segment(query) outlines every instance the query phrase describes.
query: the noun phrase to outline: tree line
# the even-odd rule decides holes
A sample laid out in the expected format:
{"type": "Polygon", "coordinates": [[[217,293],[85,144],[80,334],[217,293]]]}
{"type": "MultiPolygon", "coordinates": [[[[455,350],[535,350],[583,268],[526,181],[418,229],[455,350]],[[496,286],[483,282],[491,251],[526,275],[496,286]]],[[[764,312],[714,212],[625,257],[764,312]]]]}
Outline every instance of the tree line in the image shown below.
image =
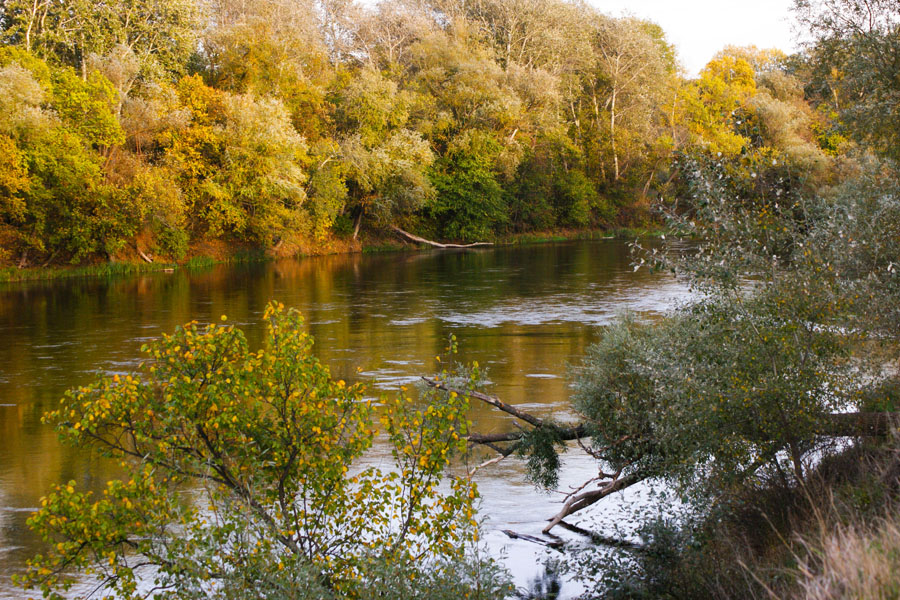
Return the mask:
{"type": "Polygon", "coordinates": [[[561,0],[386,0],[373,6],[345,0],[113,0],[109,2],[6,0],[0,11],[0,261],[23,266],[135,257],[136,253],[179,260],[199,241],[237,243],[288,254],[397,225],[431,239],[474,241],[517,232],[648,223],[654,200],[672,201],[685,193],[684,160],[727,160],[750,187],[784,176],[806,187],[828,178],[834,157],[847,151],[843,106],[865,79],[834,81],[829,71],[808,54],[789,57],[775,50],[725,48],[694,78],[686,78],[660,26],[634,17],[613,18],[584,3],[561,0]]]}

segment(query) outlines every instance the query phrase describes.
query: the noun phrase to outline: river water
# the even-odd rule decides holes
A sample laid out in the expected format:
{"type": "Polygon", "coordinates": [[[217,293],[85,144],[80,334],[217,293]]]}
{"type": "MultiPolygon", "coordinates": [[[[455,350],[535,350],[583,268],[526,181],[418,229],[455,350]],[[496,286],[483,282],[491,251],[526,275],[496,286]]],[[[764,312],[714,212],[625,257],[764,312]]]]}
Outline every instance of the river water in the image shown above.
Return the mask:
{"type": "MultiPolygon", "coordinates": [[[[458,336],[461,361],[478,361],[487,371],[490,392],[541,415],[564,421],[575,418],[568,404],[567,366],[578,361],[604,324],[626,309],[652,315],[687,297],[688,290],[669,275],[633,270],[628,245],[614,239],[455,251],[333,256],[106,279],[64,280],[0,286],[0,598],[23,597],[9,580],[42,545],[24,523],[52,484],[73,480],[88,489],[100,489],[116,472],[111,465],[87,451],[61,446],[52,428],[40,423],[41,415],[53,407],[67,388],[88,383],[97,372],[130,372],[140,360],[140,345],[188,321],[218,321],[220,314],[245,329],[252,347],[258,346],[263,331],[259,322],[266,303],[273,298],[301,311],[316,342],[316,353],[339,379],[368,382],[373,395],[394,390],[438,369],[433,357],[443,352],[450,334],[458,336]]],[[[508,540],[502,529],[537,535],[546,519],[557,512],[563,495],[540,493],[524,480],[522,463],[512,458],[478,472],[487,547],[503,559],[522,588],[539,572],[544,549],[532,543],[508,540]]],[[[561,487],[575,485],[596,475],[596,464],[575,452],[567,454],[561,487]]],[[[511,426],[506,419],[484,406],[473,406],[471,418],[480,432],[502,431],[511,426]]],[[[618,518],[615,501],[573,520],[601,531],[618,518]]],[[[577,585],[564,582],[563,597],[578,593],[577,585]]]]}

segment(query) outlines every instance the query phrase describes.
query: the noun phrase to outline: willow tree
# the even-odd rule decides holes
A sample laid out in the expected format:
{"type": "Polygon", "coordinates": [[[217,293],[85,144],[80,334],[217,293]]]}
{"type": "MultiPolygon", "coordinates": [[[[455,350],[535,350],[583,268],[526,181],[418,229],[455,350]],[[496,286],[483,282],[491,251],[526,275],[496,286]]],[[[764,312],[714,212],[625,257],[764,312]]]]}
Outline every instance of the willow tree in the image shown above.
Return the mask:
{"type": "Polygon", "coordinates": [[[837,448],[836,437],[888,436],[900,420],[895,371],[884,365],[897,359],[897,319],[900,210],[896,201],[900,185],[896,171],[877,164],[862,177],[820,195],[768,193],[734,197],[726,165],[693,164],[686,171],[694,173],[690,195],[671,225],[701,241],[689,254],[639,254],[640,266],[670,268],[691,283],[696,293],[692,301],[649,323],[628,315],[608,327],[575,370],[574,406],[584,420],[574,427],[539,418],[495,398],[477,396],[523,423],[510,433],[470,434],[471,442],[488,444],[502,455],[528,455],[530,476],[537,483],[553,487],[565,441],[578,440],[582,449],[598,461],[598,475],[567,496],[560,511],[545,529],[546,533],[570,515],[640,481],[664,480],[702,511],[764,481],[780,481],[786,486],[804,487],[811,468],[822,455],[837,448]]]}
{"type": "Polygon", "coordinates": [[[354,80],[347,79],[334,90],[337,124],[342,133],[340,160],[349,191],[348,208],[355,213],[354,239],[358,234],[363,218],[370,218],[379,226],[392,225],[421,208],[433,195],[433,189],[427,177],[427,171],[434,159],[433,152],[421,134],[413,129],[409,123],[411,106],[415,100],[413,94],[399,89],[396,83],[375,70],[365,69],[354,80]]]}

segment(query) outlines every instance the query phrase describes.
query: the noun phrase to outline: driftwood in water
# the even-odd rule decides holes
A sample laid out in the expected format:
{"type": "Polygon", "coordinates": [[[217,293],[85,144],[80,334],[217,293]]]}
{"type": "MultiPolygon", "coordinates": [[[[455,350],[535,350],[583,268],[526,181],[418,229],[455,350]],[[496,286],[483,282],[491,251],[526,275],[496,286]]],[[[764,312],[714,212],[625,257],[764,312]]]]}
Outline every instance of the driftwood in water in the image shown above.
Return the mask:
{"type": "Polygon", "coordinates": [[[643,552],[647,550],[644,546],[628,540],[606,536],[597,533],[569,523],[565,521],[560,521],[559,526],[569,531],[586,537],[591,540],[594,544],[634,551],[643,552]]]}
{"type": "Polygon", "coordinates": [[[646,479],[646,477],[638,473],[616,478],[606,483],[597,489],[583,492],[570,496],[559,513],[549,520],[549,524],[541,531],[546,534],[553,528],[561,523],[566,517],[587,507],[606,497],[621,491],[646,479]]]}
{"type": "Polygon", "coordinates": [[[482,246],[491,246],[494,244],[490,242],[477,242],[469,244],[448,244],[437,242],[420,237],[405,231],[396,226],[391,226],[391,229],[409,240],[414,242],[426,244],[436,248],[445,249],[451,249],[468,248],[482,246]]]}

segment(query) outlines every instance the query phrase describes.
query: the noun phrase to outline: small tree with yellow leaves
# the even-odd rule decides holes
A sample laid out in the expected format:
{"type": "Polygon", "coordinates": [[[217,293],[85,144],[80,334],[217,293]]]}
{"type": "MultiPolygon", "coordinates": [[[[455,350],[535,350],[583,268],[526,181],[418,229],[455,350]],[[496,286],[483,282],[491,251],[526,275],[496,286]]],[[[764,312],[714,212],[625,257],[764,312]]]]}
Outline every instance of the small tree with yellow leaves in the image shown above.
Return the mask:
{"type": "Polygon", "coordinates": [[[469,479],[451,479],[450,486],[440,486],[452,456],[464,444],[466,397],[430,394],[425,405],[405,397],[387,401],[381,416],[396,459],[395,469],[384,470],[357,464],[376,438],[374,411],[361,386],[333,380],[328,369],[311,354],[313,340],[302,331],[302,317],[296,312],[271,303],[265,311],[266,335],[262,350],[250,351],[242,331],[231,326],[189,324],[143,348],[149,357],[138,376],[103,376],[90,386],[71,390],[46,420],[55,424],[64,441],[93,448],[120,461],[129,476],[109,483],[101,495],[77,490],[74,482],[56,487],[28,523],[51,544],[48,553],[34,557],[20,582],[26,589],[41,588],[46,597],[59,598],[73,585],[68,573],[76,570],[97,578],[98,590],[118,598],[350,598],[433,589],[424,596],[502,597],[505,582],[493,566],[464,556],[477,536],[472,504],[478,493],[469,479]]]}

